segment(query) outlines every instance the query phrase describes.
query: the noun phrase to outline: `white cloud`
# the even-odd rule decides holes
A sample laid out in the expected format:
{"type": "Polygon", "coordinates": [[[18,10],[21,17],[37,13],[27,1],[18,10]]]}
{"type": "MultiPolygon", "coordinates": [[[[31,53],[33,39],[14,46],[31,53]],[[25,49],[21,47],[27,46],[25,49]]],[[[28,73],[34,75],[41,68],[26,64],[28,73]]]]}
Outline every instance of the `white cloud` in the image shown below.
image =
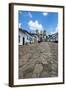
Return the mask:
{"type": "Polygon", "coordinates": [[[58,31],[58,24],[57,27],[56,26],[55,31],[50,33],[51,34],[57,33],[58,31]]]}
{"type": "Polygon", "coordinates": [[[20,22],[18,27],[21,28],[21,24],[20,22]]]}
{"type": "Polygon", "coordinates": [[[39,23],[38,20],[34,21],[30,20],[28,23],[28,25],[30,29],[36,31],[34,30],[39,30],[39,32],[43,30],[43,28],[42,24],[39,23]]]}
{"type": "Polygon", "coordinates": [[[29,12],[28,14],[30,18],[32,18],[32,14],[29,12]]]}
{"type": "Polygon", "coordinates": [[[46,12],[44,12],[43,15],[46,16],[49,14],[46,12]]]}

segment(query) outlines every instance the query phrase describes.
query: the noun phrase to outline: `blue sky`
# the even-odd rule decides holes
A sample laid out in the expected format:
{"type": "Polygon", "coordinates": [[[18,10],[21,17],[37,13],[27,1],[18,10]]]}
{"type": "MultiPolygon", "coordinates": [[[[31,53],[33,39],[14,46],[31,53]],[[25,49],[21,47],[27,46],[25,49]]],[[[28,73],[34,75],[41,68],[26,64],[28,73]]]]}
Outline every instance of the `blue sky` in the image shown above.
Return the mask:
{"type": "Polygon", "coordinates": [[[39,32],[45,30],[46,30],[48,34],[52,33],[50,34],[57,32],[58,30],[58,13],[50,12],[36,12],[32,11],[34,12],[30,11],[19,11],[18,14],[18,20],[19,28],[22,28],[30,32],[35,32],[36,30],[36,28],[39,32]]]}

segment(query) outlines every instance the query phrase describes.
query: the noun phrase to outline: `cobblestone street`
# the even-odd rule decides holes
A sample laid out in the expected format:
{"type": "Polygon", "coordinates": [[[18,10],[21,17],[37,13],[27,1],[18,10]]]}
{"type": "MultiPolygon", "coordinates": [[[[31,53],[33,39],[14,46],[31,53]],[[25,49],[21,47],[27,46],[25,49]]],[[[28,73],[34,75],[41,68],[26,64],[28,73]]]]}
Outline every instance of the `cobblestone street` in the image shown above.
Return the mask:
{"type": "Polygon", "coordinates": [[[57,77],[58,75],[58,43],[48,42],[40,42],[42,43],[38,43],[26,45],[19,46],[19,79],[32,78],[37,78],[52,77],[57,77]]]}

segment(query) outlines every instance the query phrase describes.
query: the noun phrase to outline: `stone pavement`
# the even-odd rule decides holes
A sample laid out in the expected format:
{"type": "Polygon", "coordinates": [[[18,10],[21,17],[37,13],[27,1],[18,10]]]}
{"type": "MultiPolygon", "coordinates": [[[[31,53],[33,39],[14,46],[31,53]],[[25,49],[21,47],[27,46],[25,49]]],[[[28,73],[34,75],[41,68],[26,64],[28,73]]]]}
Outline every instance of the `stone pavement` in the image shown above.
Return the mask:
{"type": "Polygon", "coordinates": [[[58,43],[48,42],[43,42],[39,43],[31,44],[29,45],[19,46],[19,79],[32,78],[37,78],[52,77],[57,77],[58,75],[58,43]]]}

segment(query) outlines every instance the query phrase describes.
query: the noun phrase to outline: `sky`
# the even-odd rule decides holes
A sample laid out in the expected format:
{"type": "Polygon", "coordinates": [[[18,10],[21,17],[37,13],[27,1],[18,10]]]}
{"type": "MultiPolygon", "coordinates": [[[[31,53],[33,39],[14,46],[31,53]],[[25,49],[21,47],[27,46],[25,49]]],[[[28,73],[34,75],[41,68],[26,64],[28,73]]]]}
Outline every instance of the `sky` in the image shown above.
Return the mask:
{"type": "Polygon", "coordinates": [[[21,28],[28,31],[33,33],[36,32],[37,29],[39,32],[45,30],[46,30],[47,34],[52,34],[58,32],[58,13],[52,12],[42,12],[28,11],[18,11],[18,22],[19,28],[21,28]]]}

